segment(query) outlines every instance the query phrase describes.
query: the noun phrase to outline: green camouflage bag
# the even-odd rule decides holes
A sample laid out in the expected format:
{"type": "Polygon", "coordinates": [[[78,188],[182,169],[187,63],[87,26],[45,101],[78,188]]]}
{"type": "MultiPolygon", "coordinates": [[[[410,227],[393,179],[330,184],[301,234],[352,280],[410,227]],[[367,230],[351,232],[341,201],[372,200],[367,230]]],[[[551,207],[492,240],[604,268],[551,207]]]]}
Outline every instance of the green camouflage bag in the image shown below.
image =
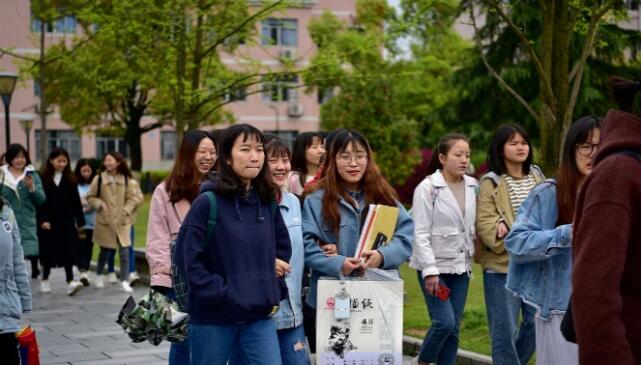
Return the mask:
{"type": "Polygon", "coordinates": [[[156,346],[164,340],[171,342],[180,342],[184,341],[188,333],[188,314],[179,311],[178,304],[162,294],[151,289],[137,304],[131,295],[123,306],[116,321],[125,331],[134,343],[138,343],[148,340],[151,344],[156,346]]]}

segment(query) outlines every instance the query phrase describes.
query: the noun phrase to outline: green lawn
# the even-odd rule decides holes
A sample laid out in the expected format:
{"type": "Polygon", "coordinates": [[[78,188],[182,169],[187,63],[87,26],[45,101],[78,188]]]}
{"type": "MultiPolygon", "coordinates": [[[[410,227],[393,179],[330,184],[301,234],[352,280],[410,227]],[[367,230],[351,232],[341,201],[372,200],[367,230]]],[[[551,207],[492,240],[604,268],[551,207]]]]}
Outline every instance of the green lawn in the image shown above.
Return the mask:
{"type": "MultiPolygon", "coordinates": [[[[472,278],[469,289],[468,297],[461,327],[460,340],[460,347],[467,350],[490,355],[490,345],[483,291],[483,284],[480,266],[474,265],[472,278]]],[[[426,305],[418,283],[416,271],[404,264],[401,268],[401,274],[405,282],[406,300],[404,307],[404,333],[414,337],[423,338],[431,322],[427,313],[426,305]]]]}
{"type": "MultiPolygon", "coordinates": [[[[474,265],[473,273],[461,328],[460,339],[460,347],[467,350],[490,355],[490,343],[483,292],[482,272],[478,265],[474,265]]],[[[425,303],[417,281],[416,272],[404,264],[401,268],[401,274],[405,282],[406,300],[404,307],[404,333],[419,338],[423,338],[430,323],[425,303]]],[[[135,225],[135,247],[144,249],[147,227],[148,215],[151,196],[146,194],[143,205],[139,208],[135,225]]],[[[97,260],[97,247],[95,247],[94,255],[97,260]]],[[[534,360],[529,363],[533,364],[534,360]]]]}

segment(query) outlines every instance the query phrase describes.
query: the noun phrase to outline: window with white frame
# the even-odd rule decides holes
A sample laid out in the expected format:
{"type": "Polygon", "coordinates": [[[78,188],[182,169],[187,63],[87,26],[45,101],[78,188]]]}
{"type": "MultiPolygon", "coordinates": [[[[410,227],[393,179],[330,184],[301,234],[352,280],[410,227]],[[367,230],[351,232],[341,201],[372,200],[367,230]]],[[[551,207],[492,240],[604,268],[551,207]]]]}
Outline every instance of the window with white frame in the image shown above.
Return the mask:
{"type": "Polygon", "coordinates": [[[96,157],[100,159],[108,152],[118,152],[126,158],[130,157],[129,156],[129,149],[128,145],[122,137],[107,136],[96,136],[96,157]]]}
{"type": "MultiPolygon", "coordinates": [[[[75,16],[70,15],[59,18],[52,23],[47,23],[45,26],[45,32],[50,33],[76,33],[77,22],[75,16]]],[[[31,22],[31,32],[40,32],[42,23],[42,21],[36,17],[32,17],[31,22]]]]}
{"type": "Polygon", "coordinates": [[[297,19],[285,19],[269,18],[262,21],[261,42],[262,45],[275,45],[295,47],[297,46],[298,36],[298,23],[297,19]]]}
{"type": "Polygon", "coordinates": [[[177,149],[176,142],[176,131],[160,131],[160,138],[161,160],[174,160],[176,156],[177,149]]]}
{"type": "Polygon", "coordinates": [[[296,101],[297,98],[296,87],[298,83],[298,75],[288,75],[274,78],[275,79],[267,79],[262,82],[262,100],[265,102],[292,101],[296,101]]]}
{"type": "MultiPolygon", "coordinates": [[[[71,130],[47,130],[47,139],[46,154],[48,156],[52,149],[56,147],[64,148],[69,153],[71,160],[76,161],[81,158],[81,139],[78,134],[71,130]]],[[[39,147],[41,139],[41,130],[35,130],[36,147],[35,150],[36,161],[42,161],[42,156],[40,156],[40,149],[39,147]]]]}

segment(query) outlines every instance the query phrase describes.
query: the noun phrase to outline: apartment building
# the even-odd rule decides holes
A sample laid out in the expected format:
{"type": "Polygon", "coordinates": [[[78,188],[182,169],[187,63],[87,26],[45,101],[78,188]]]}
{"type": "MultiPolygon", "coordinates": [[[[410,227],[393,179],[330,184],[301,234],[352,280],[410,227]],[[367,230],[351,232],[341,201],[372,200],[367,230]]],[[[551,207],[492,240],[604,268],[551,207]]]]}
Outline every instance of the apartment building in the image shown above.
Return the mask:
{"type": "MultiPolygon", "coordinates": [[[[316,92],[307,94],[301,89],[295,89],[286,87],[300,81],[294,76],[268,84],[252,86],[265,91],[256,93],[251,90],[238,90],[226,97],[234,101],[224,106],[234,115],[237,122],[249,123],[264,131],[275,132],[285,138],[293,139],[299,132],[318,130],[321,104],[327,100],[328,95],[316,92]]],[[[253,44],[249,42],[235,53],[252,58],[273,69],[278,69],[281,58],[291,58],[300,66],[306,66],[316,52],[307,28],[309,21],[327,11],[346,21],[355,14],[356,0],[301,0],[298,6],[279,11],[255,25],[258,39],[253,44]]],[[[30,15],[30,0],[3,0],[0,15],[0,48],[11,48],[16,54],[38,57],[39,51],[40,23],[30,15]]],[[[83,157],[99,157],[109,150],[119,151],[128,157],[128,146],[121,137],[88,133],[79,134],[67,126],[54,106],[47,119],[48,149],[61,145],[68,150],[73,161],[83,157]]],[[[21,80],[14,91],[10,106],[10,130],[11,142],[30,146],[31,159],[37,163],[41,160],[38,149],[40,138],[40,125],[37,109],[40,91],[37,84],[30,80],[21,80]],[[31,123],[31,129],[25,129],[31,123]]],[[[176,149],[175,132],[169,126],[143,134],[142,138],[143,170],[168,168],[174,158],[176,149]]],[[[69,16],[47,26],[45,37],[48,45],[71,40],[79,30],[74,17],[69,16]]],[[[17,72],[16,59],[5,54],[0,59],[0,71],[17,72]]],[[[243,60],[229,54],[221,54],[223,62],[232,69],[243,60]]],[[[0,115],[0,151],[5,151],[4,110],[0,115]]],[[[261,0],[248,0],[248,6],[255,7],[260,6],[261,0]]],[[[145,123],[153,122],[152,117],[145,117],[145,123]]]]}

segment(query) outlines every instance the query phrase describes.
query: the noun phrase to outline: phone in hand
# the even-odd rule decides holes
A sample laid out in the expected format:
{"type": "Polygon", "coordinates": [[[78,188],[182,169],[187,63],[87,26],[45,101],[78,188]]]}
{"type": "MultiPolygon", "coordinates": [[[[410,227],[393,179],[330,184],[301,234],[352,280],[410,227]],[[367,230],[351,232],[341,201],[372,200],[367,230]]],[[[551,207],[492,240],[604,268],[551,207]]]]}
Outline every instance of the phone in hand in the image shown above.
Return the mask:
{"type": "Polygon", "coordinates": [[[26,176],[31,177],[33,176],[34,172],[33,170],[30,170],[26,172],[26,176]]]}
{"type": "Polygon", "coordinates": [[[437,289],[436,296],[439,300],[443,301],[447,301],[449,297],[451,290],[444,284],[440,282],[439,282],[437,286],[437,289]]]}

